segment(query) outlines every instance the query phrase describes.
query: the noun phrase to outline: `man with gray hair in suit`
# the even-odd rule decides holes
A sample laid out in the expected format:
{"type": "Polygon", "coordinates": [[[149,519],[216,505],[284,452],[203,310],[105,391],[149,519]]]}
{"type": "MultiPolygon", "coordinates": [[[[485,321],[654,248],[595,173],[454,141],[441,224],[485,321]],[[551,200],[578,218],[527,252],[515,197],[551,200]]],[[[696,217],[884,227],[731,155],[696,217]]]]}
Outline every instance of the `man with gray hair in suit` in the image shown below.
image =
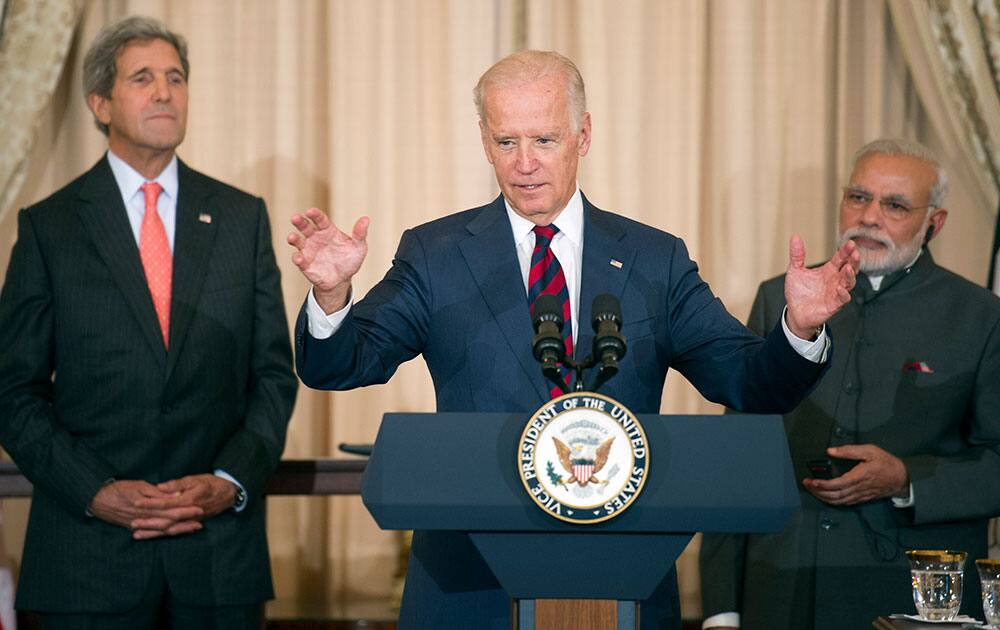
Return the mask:
{"type": "MultiPolygon", "coordinates": [[[[840,204],[840,242],[855,241],[861,256],[861,272],[848,304],[827,322],[838,345],[828,373],[806,400],[784,418],[803,509],[777,534],[705,534],[700,557],[705,628],[832,630],[869,627],[878,615],[914,611],[906,552],[910,549],[954,549],[968,552],[962,612],[975,616],[981,613],[974,558],[987,557],[987,521],[1000,510],[1000,457],[1000,298],[935,264],[927,245],[945,227],[947,180],[944,169],[928,149],[912,141],[882,138],[859,149],[840,204]]],[[[752,330],[766,330],[783,312],[782,276],[761,284],[747,324],[752,330]]]]}
{"type": "Polygon", "coordinates": [[[84,92],[99,129],[108,137],[108,151],[86,174],[19,214],[19,228],[0,302],[0,441],[34,487],[17,600],[18,608],[39,613],[43,628],[135,629],[139,628],[260,629],[264,602],[272,596],[262,486],[279,461],[296,390],[286,320],[264,201],[189,169],[174,153],[186,132],[188,64],[184,40],[155,19],[132,17],[102,29],[84,60],[84,92]]]}
{"type": "MultiPolygon", "coordinates": [[[[701,278],[680,238],[593,206],[577,185],[577,168],[591,144],[591,118],[586,109],[583,79],[572,60],[552,51],[519,51],[499,61],[483,74],[474,91],[485,158],[493,167],[501,194],[489,203],[405,231],[390,271],[363,299],[353,303],[351,284],[367,253],[368,218],[360,218],[348,235],[315,207],[293,217],[292,259],[313,285],[296,325],[296,359],[300,378],[310,387],[344,390],[387,381],[401,363],[422,354],[433,379],[439,412],[532,412],[561,390],[546,383],[531,352],[532,327],[530,309],[538,295],[555,296],[565,316],[564,338],[567,354],[582,359],[593,345],[591,304],[603,292],[617,296],[623,308],[623,334],[635,343],[621,361],[619,375],[602,390],[636,413],[657,413],[669,368],[683,372],[706,397],[749,411],[781,412],[797,404],[820,375],[829,346],[822,323],[847,301],[857,265],[856,245],[847,242],[825,266],[806,270],[804,246],[796,237],[790,247],[788,315],[762,339],[733,319],[701,278]]],[[[511,603],[465,533],[424,531],[415,533],[400,617],[400,628],[432,628],[436,630],[509,629],[511,603]]],[[[655,593],[640,606],[641,628],[681,628],[675,574],[670,570],[655,593]]]]}

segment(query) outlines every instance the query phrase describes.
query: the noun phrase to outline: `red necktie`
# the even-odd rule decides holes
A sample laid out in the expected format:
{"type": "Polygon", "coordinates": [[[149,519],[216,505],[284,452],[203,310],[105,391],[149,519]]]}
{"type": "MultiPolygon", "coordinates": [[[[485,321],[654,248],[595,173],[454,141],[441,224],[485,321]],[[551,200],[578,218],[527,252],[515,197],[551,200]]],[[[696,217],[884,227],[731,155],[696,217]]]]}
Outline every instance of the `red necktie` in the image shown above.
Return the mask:
{"type": "MultiPolygon", "coordinates": [[[[567,358],[573,356],[573,349],[571,308],[566,280],[561,266],[550,247],[552,239],[559,230],[554,224],[547,226],[537,226],[533,228],[536,240],[528,276],[528,295],[529,305],[533,305],[536,299],[543,294],[551,294],[556,296],[562,305],[564,322],[563,333],[567,358]]],[[[563,365],[561,372],[568,386],[573,373],[563,365]]],[[[558,387],[553,386],[549,392],[554,399],[563,393],[558,387]]]]}
{"type": "Polygon", "coordinates": [[[140,230],[139,245],[140,257],[162,334],[165,348],[168,346],[172,281],[172,257],[165,229],[157,210],[157,200],[163,188],[157,183],[148,181],[141,186],[145,199],[145,210],[140,230]]]}

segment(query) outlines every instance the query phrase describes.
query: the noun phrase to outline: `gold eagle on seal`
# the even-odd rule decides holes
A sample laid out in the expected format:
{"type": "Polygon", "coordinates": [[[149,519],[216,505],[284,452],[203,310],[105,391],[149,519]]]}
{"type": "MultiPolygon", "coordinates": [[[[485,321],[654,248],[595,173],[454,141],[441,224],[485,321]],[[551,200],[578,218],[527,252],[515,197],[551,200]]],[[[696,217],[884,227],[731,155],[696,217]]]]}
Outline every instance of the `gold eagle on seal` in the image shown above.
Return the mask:
{"type": "Polygon", "coordinates": [[[609,438],[603,442],[595,449],[593,458],[586,457],[580,444],[575,450],[557,438],[553,437],[559,460],[565,470],[570,473],[570,477],[564,481],[560,480],[559,484],[566,485],[576,482],[582,488],[591,483],[607,484],[609,482],[597,478],[596,473],[600,472],[607,463],[614,437],[609,438]]]}

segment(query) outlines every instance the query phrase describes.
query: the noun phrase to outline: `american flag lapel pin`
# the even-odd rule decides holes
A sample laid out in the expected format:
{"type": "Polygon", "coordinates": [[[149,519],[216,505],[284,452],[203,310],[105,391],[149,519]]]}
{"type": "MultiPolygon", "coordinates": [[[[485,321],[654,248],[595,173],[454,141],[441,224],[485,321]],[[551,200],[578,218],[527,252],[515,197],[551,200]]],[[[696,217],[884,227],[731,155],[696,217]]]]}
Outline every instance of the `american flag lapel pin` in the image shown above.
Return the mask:
{"type": "Polygon", "coordinates": [[[200,213],[198,217],[199,221],[206,224],[212,224],[212,215],[205,213],[200,213]]]}
{"type": "Polygon", "coordinates": [[[610,265],[618,269],[622,269],[623,265],[624,264],[620,261],[612,258],[609,262],[610,265]]]}

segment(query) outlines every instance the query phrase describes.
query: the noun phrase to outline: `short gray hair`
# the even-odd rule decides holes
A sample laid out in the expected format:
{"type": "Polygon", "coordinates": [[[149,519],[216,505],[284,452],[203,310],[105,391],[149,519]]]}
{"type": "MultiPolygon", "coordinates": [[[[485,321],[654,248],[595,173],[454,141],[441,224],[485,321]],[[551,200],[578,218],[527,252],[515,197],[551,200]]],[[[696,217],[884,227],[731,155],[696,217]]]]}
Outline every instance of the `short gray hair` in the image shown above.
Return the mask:
{"type": "Polygon", "coordinates": [[[933,167],[936,173],[936,178],[929,193],[928,205],[934,208],[942,208],[948,191],[948,180],[946,171],[932,151],[919,142],[902,138],[880,138],[865,145],[856,152],[852,165],[852,170],[864,158],[870,155],[877,154],[910,157],[920,160],[933,167]]]}
{"type": "Polygon", "coordinates": [[[571,118],[576,131],[580,130],[586,107],[585,87],[581,74],[573,61],[561,54],[553,51],[525,50],[508,55],[489,68],[480,78],[473,91],[474,101],[480,121],[486,122],[485,103],[485,92],[488,87],[505,87],[530,83],[549,75],[558,74],[566,78],[567,92],[571,118]]]}
{"type": "MultiPolygon", "coordinates": [[[[86,53],[83,66],[83,88],[85,99],[93,93],[110,99],[117,72],[117,59],[124,48],[134,41],[147,41],[158,39],[165,41],[175,47],[186,79],[189,75],[190,68],[187,55],[187,43],[181,35],[171,32],[164,23],[156,19],[142,16],[132,16],[102,28],[86,53]]],[[[95,117],[95,124],[104,135],[108,136],[108,128],[95,117]]]]}

